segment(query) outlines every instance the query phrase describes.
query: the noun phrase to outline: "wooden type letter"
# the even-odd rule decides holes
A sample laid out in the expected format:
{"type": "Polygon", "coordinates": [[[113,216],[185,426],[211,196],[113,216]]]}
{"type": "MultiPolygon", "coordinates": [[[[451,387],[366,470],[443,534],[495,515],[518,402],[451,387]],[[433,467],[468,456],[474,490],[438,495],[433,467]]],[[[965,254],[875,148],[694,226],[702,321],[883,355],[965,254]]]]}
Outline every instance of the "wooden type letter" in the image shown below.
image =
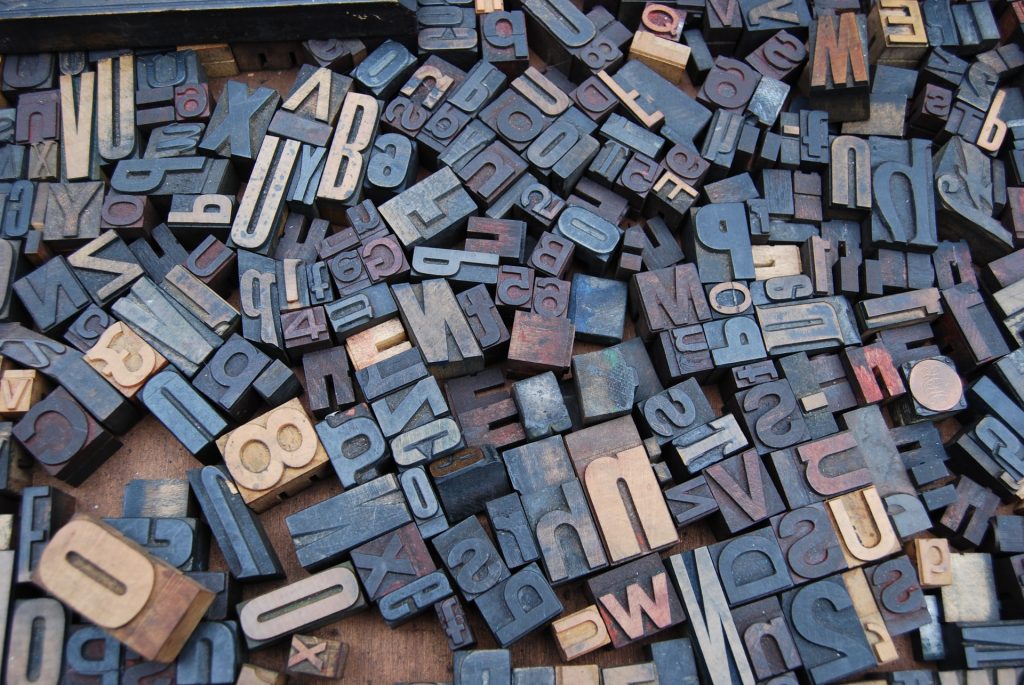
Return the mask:
{"type": "Polygon", "coordinates": [[[895,553],[899,548],[899,542],[876,488],[872,486],[827,501],[830,514],[841,544],[844,556],[851,567],[859,566],[866,562],[874,561],[895,553]]]}
{"type": "Polygon", "coordinates": [[[667,559],[667,563],[673,584],[678,593],[690,623],[690,631],[695,644],[702,678],[713,685],[739,684],[751,685],[756,681],[735,624],[729,611],[723,589],[717,577],[708,547],[702,547],[692,551],[673,555],[667,559]]]}
{"type": "Polygon", "coordinates": [[[123,647],[120,642],[109,636],[98,626],[89,625],[69,626],[64,655],[64,669],[62,682],[79,685],[89,684],[104,685],[114,685],[120,682],[120,671],[123,647]]]}
{"type": "Polygon", "coordinates": [[[127,325],[121,322],[116,322],[106,329],[92,348],[85,353],[84,360],[123,394],[130,399],[134,398],[147,381],[166,366],[167,360],[158,353],[127,325]]]}
{"type": "Polygon", "coordinates": [[[151,378],[142,389],[141,396],[142,403],[190,453],[206,464],[219,458],[214,442],[227,428],[227,423],[201,395],[177,371],[165,369],[151,378]]]}
{"type": "Polygon", "coordinates": [[[477,606],[499,645],[506,647],[551,621],[562,613],[563,606],[535,562],[516,572],[476,598],[477,606]]]}
{"type": "Polygon", "coordinates": [[[98,141],[98,152],[103,161],[108,164],[128,158],[139,149],[139,138],[136,126],[135,71],[134,55],[128,54],[101,59],[97,62],[96,93],[96,133],[98,141]]]}
{"type": "Polygon", "coordinates": [[[280,499],[306,488],[311,482],[322,474],[328,463],[328,457],[316,434],[312,423],[298,400],[294,399],[258,417],[218,439],[217,444],[242,497],[253,510],[263,511],[277,504],[280,499]]]}
{"type": "Polygon", "coordinates": [[[637,447],[584,462],[574,458],[574,465],[584,485],[612,563],[636,557],[649,551],[665,548],[679,540],[671,516],[659,489],[644,448],[637,447]],[[623,485],[628,492],[632,507],[628,507],[623,485]]]}
{"type": "Polygon", "coordinates": [[[900,556],[882,562],[875,566],[864,571],[882,617],[890,634],[895,636],[911,632],[929,623],[930,619],[918,579],[917,573],[908,557],[900,556]]]}
{"type": "Polygon", "coordinates": [[[369,601],[377,600],[437,570],[415,523],[410,523],[351,550],[352,561],[365,589],[369,601]]]}
{"type": "Polygon", "coordinates": [[[433,543],[438,554],[463,594],[468,599],[474,599],[510,577],[509,571],[501,556],[475,516],[470,516],[434,538],[433,543]]]}
{"type": "Polygon", "coordinates": [[[742,604],[791,588],[793,584],[786,561],[773,532],[764,528],[710,546],[711,555],[715,559],[719,577],[731,607],[742,604]]]}
{"type": "Polygon", "coordinates": [[[9,282],[24,308],[32,318],[37,329],[44,333],[57,332],[70,324],[71,320],[84,310],[89,304],[89,296],[63,257],[58,256],[48,261],[42,266],[16,281],[9,282]]]}
{"type": "Polygon", "coordinates": [[[785,618],[778,598],[770,597],[738,608],[733,610],[733,619],[749,653],[752,668],[757,676],[763,680],[782,674],[789,670],[799,668],[802,664],[791,630],[785,618]]]}
{"type": "Polygon", "coordinates": [[[798,584],[811,580],[818,579],[847,569],[847,565],[824,504],[815,503],[772,517],[771,523],[790,570],[793,581],[798,584]]]}
{"type": "Polygon", "coordinates": [[[280,94],[269,88],[261,87],[254,90],[240,81],[228,81],[225,85],[199,148],[203,152],[229,158],[246,166],[251,166],[261,148],[274,111],[280,102],[280,94]]]}
{"type": "Polygon", "coordinates": [[[276,553],[270,543],[259,519],[249,510],[223,466],[208,466],[189,471],[189,482],[206,520],[233,576],[243,583],[281,578],[284,574],[276,553]]]}
{"type": "Polygon", "coordinates": [[[454,656],[454,685],[474,685],[480,683],[487,683],[491,685],[512,685],[511,655],[507,649],[496,649],[494,650],[468,650],[456,652],[454,656]]]}
{"type": "Polygon", "coordinates": [[[539,546],[546,574],[553,584],[557,585],[589,574],[607,565],[607,559],[580,485],[579,481],[572,479],[565,482],[526,494],[522,501],[539,546]]]}
{"type": "Polygon", "coordinates": [[[832,121],[854,121],[868,118],[868,91],[870,83],[867,53],[868,44],[866,22],[862,14],[848,13],[820,16],[811,24],[809,79],[812,106],[827,112],[832,121]]]}
{"type": "Polygon", "coordinates": [[[49,486],[34,486],[24,488],[22,495],[17,542],[17,569],[11,580],[21,584],[30,582],[32,573],[38,565],[43,551],[55,533],[72,517],[75,507],[74,499],[60,490],[49,486]]]}
{"type": "Polygon", "coordinates": [[[0,414],[4,419],[13,420],[19,419],[41,400],[47,389],[45,381],[36,370],[7,369],[0,377],[0,414]]]}
{"type": "Polygon", "coordinates": [[[410,249],[421,244],[431,246],[444,244],[460,229],[465,226],[468,217],[477,211],[476,204],[464,188],[455,173],[446,166],[380,206],[379,211],[405,248],[410,249]]]}
{"type": "Polygon", "coordinates": [[[349,562],[325,570],[253,598],[239,606],[239,623],[250,649],[286,640],[291,635],[297,632],[310,630],[333,622],[366,606],[356,574],[349,562]]]}
{"type": "Polygon", "coordinates": [[[340,679],[344,671],[349,649],[347,644],[334,640],[313,636],[294,634],[292,638],[289,654],[287,670],[291,674],[300,676],[304,675],[320,678],[340,679]]]}
{"type": "Polygon", "coordinates": [[[57,684],[61,679],[65,636],[68,620],[67,611],[57,600],[50,598],[35,598],[15,601],[8,633],[7,657],[5,671],[5,682],[22,683],[57,684]]]}
{"type": "Polygon", "coordinates": [[[185,311],[178,309],[172,299],[148,278],[144,277],[135,282],[128,293],[113,303],[112,312],[133,329],[157,352],[188,376],[194,376],[200,366],[213,352],[213,346],[209,340],[210,335],[219,345],[220,340],[200,322],[185,311]]]}
{"type": "Polygon", "coordinates": [[[747,450],[742,453],[728,458],[707,468],[703,474],[719,506],[722,520],[730,532],[736,533],[781,512],[785,508],[780,495],[760,458],[754,450],[747,450]]]}
{"type": "Polygon", "coordinates": [[[111,456],[121,445],[120,441],[105,430],[63,387],[59,387],[30,409],[14,427],[13,434],[17,439],[48,474],[72,485],[79,485],[111,456]]]}
{"type": "Polygon", "coordinates": [[[33,581],[75,611],[102,628],[146,659],[167,663],[175,658],[213,600],[213,593],[165,563],[147,555],[136,545],[101,523],[80,515],[60,529],[47,546],[33,575],[33,581]]]}
{"type": "Polygon", "coordinates": [[[782,597],[783,609],[789,619],[803,664],[815,682],[831,682],[872,668],[876,665],[875,656],[869,646],[850,595],[839,578],[827,578],[785,593],[782,597]]]}
{"type": "Polygon", "coordinates": [[[618,568],[603,573],[589,580],[587,584],[587,592],[597,606],[606,625],[613,645],[617,648],[648,637],[682,622],[686,618],[679,598],[671,584],[668,573],[657,555],[647,555],[618,568]]]}
{"type": "Polygon", "coordinates": [[[307,569],[321,568],[332,563],[356,547],[410,522],[411,517],[395,476],[388,474],[313,505],[287,517],[285,521],[294,544],[299,562],[307,569]]]}
{"type": "Polygon", "coordinates": [[[610,638],[605,623],[597,606],[592,604],[573,613],[553,621],[551,626],[553,635],[561,658],[565,661],[569,661],[611,644],[610,638]]]}

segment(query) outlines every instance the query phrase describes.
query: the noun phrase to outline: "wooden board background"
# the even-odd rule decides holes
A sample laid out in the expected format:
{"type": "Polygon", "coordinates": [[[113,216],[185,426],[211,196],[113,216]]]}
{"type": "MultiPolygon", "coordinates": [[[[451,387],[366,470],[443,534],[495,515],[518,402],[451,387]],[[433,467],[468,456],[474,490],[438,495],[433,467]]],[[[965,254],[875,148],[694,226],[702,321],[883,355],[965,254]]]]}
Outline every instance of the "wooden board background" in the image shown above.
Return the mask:
{"type": "MultiPolygon", "coordinates": [[[[396,683],[448,682],[452,681],[451,652],[432,610],[393,630],[385,624],[372,604],[367,610],[311,633],[347,642],[351,646],[343,679],[344,684],[389,685],[396,683]]],[[[56,486],[76,497],[78,511],[99,517],[121,515],[123,487],[132,479],[185,478],[187,471],[201,465],[149,414],[121,439],[125,445],[79,488],[72,488],[35,468],[34,483],[56,486]]],[[[289,582],[309,575],[299,565],[283,518],[343,491],[334,476],[315,485],[260,515],[269,537],[284,566],[289,582]]],[[[562,663],[548,629],[525,638],[511,648],[513,667],[556,665],[562,663]]],[[[649,658],[641,643],[617,650],[608,649],[579,658],[574,664],[597,664],[603,667],[635,663],[649,658]]],[[[235,78],[256,85],[274,87],[285,96],[294,79],[294,70],[239,75],[235,78]]],[[[681,542],[669,552],[673,553],[699,547],[716,541],[708,527],[700,523],[681,530],[681,542]]],[[[248,662],[282,671],[287,658],[287,644],[249,653],[248,662]]],[[[581,582],[555,588],[567,614],[589,604],[581,582]]],[[[474,607],[465,605],[479,648],[492,648],[496,645],[474,607]]],[[[928,667],[914,663],[909,636],[894,638],[901,658],[884,670],[928,667]]],[[[282,581],[243,585],[242,599],[248,599],[280,586],[282,581]]],[[[210,570],[226,570],[223,559],[215,542],[211,544],[210,570]]],[[[686,636],[685,624],[658,634],[653,640],[686,636]]],[[[211,79],[210,92],[219,95],[226,79],[211,79]]],[[[712,386],[707,389],[713,406],[721,408],[722,400],[712,386]]],[[[324,682],[304,676],[290,678],[290,684],[324,682]]],[[[577,343],[575,353],[591,351],[599,346],[577,343]]],[[[627,321],[626,338],[633,337],[632,325],[627,321]]],[[[946,438],[956,427],[947,425],[943,433],[946,438]]],[[[231,302],[237,307],[237,292],[231,302]]]]}

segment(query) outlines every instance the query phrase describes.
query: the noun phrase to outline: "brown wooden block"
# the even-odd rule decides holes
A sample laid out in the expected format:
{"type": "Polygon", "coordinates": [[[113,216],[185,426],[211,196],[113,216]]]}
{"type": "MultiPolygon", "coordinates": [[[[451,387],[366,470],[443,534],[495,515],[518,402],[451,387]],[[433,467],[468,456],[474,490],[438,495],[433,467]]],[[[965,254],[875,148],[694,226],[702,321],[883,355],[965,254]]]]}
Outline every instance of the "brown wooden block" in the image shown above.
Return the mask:
{"type": "Polygon", "coordinates": [[[545,316],[523,311],[517,311],[514,318],[508,355],[510,370],[523,374],[533,374],[551,370],[560,376],[570,367],[575,329],[574,325],[565,318],[545,316]]]}
{"type": "Polygon", "coordinates": [[[632,308],[637,314],[638,334],[647,339],[658,333],[682,326],[694,324],[711,319],[711,312],[697,273],[696,267],[691,263],[639,274],[633,277],[630,288],[632,308]]]}
{"type": "Polygon", "coordinates": [[[242,497],[250,507],[257,511],[263,511],[275,505],[282,499],[306,488],[329,467],[329,459],[315,432],[313,425],[298,399],[293,399],[217,439],[217,444],[242,497]]]}
{"type": "Polygon", "coordinates": [[[842,581],[847,590],[852,601],[852,607],[861,625],[863,632],[876,664],[880,665],[892,662],[898,658],[895,644],[879,611],[878,606],[872,594],[863,570],[854,568],[842,574],[842,581]]]}
{"type": "Polygon", "coordinates": [[[939,529],[949,535],[953,544],[959,547],[975,547],[981,544],[987,535],[990,521],[995,514],[999,503],[999,498],[995,493],[965,476],[961,476],[956,485],[956,500],[946,508],[937,524],[939,529]]]}
{"type": "Polygon", "coordinates": [[[952,584],[953,580],[950,547],[948,541],[943,538],[917,538],[908,544],[906,549],[915,562],[918,575],[922,587],[928,589],[940,588],[952,584]]]}
{"type": "Polygon", "coordinates": [[[116,322],[106,329],[94,346],[84,354],[84,360],[128,398],[134,398],[146,381],[167,365],[167,360],[157,352],[127,325],[121,322],[116,322]]]}
{"type": "Polygon", "coordinates": [[[120,441],[109,433],[63,387],[59,387],[33,406],[14,427],[13,434],[47,473],[72,485],[79,485],[107,460],[121,445],[120,441]]]}
{"type": "Polygon", "coordinates": [[[33,575],[33,582],[149,660],[167,663],[175,658],[213,600],[214,594],[167,564],[153,557],[109,527],[83,515],[78,515],[56,533],[47,546],[33,575]],[[92,573],[86,573],[74,559],[84,559],[92,573]],[[119,593],[111,587],[123,588],[119,593]]]}
{"type": "Polygon", "coordinates": [[[19,419],[41,400],[48,388],[44,378],[35,370],[6,369],[0,376],[0,415],[5,419],[19,419]]]}
{"type": "Polygon", "coordinates": [[[286,674],[275,671],[250,664],[243,664],[236,681],[236,685],[286,685],[288,678],[286,674]]]}
{"type": "Polygon", "coordinates": [[[540,549],[546,575],[556,585],[582,577],[607,566],[607,559],[579,481],[571,479],[561,483],[525,494],[523,498],[523,505],[540,549]],[[571,533],[576,540],[570,545],[565,544],[565,535],[571,533]]]}
{"type": "Polygon", "coordinates": [[[287,672],[300,677],[304,675],[316,678],[338,679],[342,678],[348,655],[349,648],[348,644],[338,641],[320,637],[296,634],[292,636],[287,665],[287,672]]]}
{"type": "Polygon", "coordinates": [[[591,604],[582,609],[553,621],[551,625],[552,634],[561,657],[564,661],[569,661],[612,644],[605,624],[597,605],[591,604]]]}
{"type": "Polygon", "coordinates": [[[655,554],[639,558],[625,565],[591,578],[587,583],[588,595],[597,606],[608,630],[613,645],[618,648],[648,637],[682,622],[685,616],[677,594],[670,581],[669,576],[659,556],[655,554]]]}
{"type": "Polygon", "coordinates": [[[358,371],[383,360],[401,353],[412,348],[401,320],[396,317],[348,337],[345,343],[352,368],[358,371]]]}
{"type": "Polygon", "coordinates": [[[867,562],[876,561],[899,551],[899,542],[875,485],[827,501],[829,512],[840,542],[845,559],[850,567],[857,567],[867,562]]]}

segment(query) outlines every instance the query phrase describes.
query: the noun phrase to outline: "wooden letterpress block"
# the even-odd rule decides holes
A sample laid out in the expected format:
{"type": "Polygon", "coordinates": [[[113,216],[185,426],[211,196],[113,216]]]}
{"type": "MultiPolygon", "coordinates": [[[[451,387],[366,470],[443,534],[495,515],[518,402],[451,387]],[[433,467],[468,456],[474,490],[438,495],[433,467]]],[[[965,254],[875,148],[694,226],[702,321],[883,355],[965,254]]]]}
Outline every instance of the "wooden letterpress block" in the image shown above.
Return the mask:
{"type": "Polygon", "coordinates": [[[300,676],[304,675],[319,678],[341,679],[347,659],[349,648],[347,644],[334,640],[312,636],[300,635],[296,634],[292,636],[286,672],[300,676]]]}
{"type": "Polygon", "coordinates": [[[570,367],[575,326],[566,319],[559,317],[550,317],[517,310],[514,320],[508,356],[510,369],[521,374],[553,371],[560,376],[570,367]]]}
{"type": "Polygon", "coordinates": [[[446,384],[446,391],[453,413],[458,418],[468,446],[481,446],[489,444],[500,449],[511,447],[524,441],[526,437],[523,428],[517,420],[518,410],[510,395],[505,389],[505,376],[498,367],[492,367],[479,373],[449,380],[446,384]]]}
{"type": "Polygon", "coordinates": [[[239,623],[250,649],[284,641],[295,632],[311,630],[336,621],[367,606],[351,563],[345,563],[320,572],[258,596],[239,605],[239,623]]]}
{"type": "Polygon", "coordinates": [[[673,451],[669,452],[671,465],[675,471],[695,474],[707,467],[744,448],[748,443],[734,416],[727,414],[682,433],[672,441],[673,451]]]}
{"type": "Polygon", "coordinates": [[[121,678],[119,673],[122,661],[122,644],[108,635],[99,626],[85,625],[73,626],[69,627],[64,655],[63,678],[70,682],[101,682],[105,679],[121,678]]]}
{"type": "Polygon", "coordinates": [[[490,446],[465,448],[430,464],[429,470],[437,488],[445,512],[450,520],[457,520],[484,511],[487,502],[505,495],[511,492],[507,473],[495,449],[490,446]]]}
{"type": "Polygon", "coordinates": [[[900,556],[882,562],[875,566],[865,570],[865,575],[888,631],[893,635],[901,635],[915,630],[927,624],[930,620],[916,572],[908,557],[900,556]]]}
{"type": "Polygon", "coordinates": [[[872,486],[827,501],[829,512],[841,544],[843,554],[849,567],[854,567],[889,556],[899,550],[899,541],[897,537],[879,496],[879,491],[872,486]]]}
{"type": "Polygon", "coordinates": [[[496,307],[495,303],[484,284],[479,284],[457,295],[457,299],[469,325],[482,350],[486,353],[492,353],[508,341],[509,337],[508,331],[496,307]]]}
{"type": "Polygon", "coordinates": [[[565,661],[569,661],[611,644],[610,638],[605,623],[597,606],[592,604],[582,609],[553,621],[551,625],[551,629],[561,658],[565,661]]]}
{"type": "Polygon", "coordinates": [[[378,604],[381,615],[389,627],[394,628],[414,617],[428,610],[437,603],[451,596],[453,591],[447,575],[440,569],[417,579],[380,599],[378,604]]]}
{"type": "Polygon", "coordinates": [[[876,665],[876,658],[866,638],[850,593],[839,578],[827,578],[785,593],[782,597],[783,610],[790,622],[798,651],[805,667],[817,683],[834,678],[842,678],[870,669],[876,665]],[[840,639],[844,646],[842,651],[831,649],[831,643],[840,639]]]}
{"type": "Polygon", "coordinates": [[[710,546],[710,552],[716,564],[722,585],[731,607],[791,588],[793,584],[785,558],[773,532],[765,528],[710,546]]]}
{"type": "Polygon", "coordinates": [[[912,547],[908,544],[907,551],[914,560],[920,582],[922,588],[930,589],[939,588],[949,585],[953,582],[951,557],[949,543],[943,538],[917,538],[912,542],[912,547]]]}
{"type": "Polygon", "coordinates": [[[791,629],[787,623],[778,599],[774,597],[769,597],[732,610],[733,619],[746,647],[755,675],[763,680],[800,667],[802,664],[791,629]]]}
{"type": "Polygon", "coordinates": [[[885,0],[872,8],[869,18],[869,28],[871,43],[869,51],[872,63],[884,64],[914,68],[927,51],[929,42],[926,33],[920,5],[916,0],[885,0]]]}
{"type": "Polygon", "coordinates": [[[113,528],[119,533],[140,546],[148,553],[182,571],[205,571],[208,565],[209,547],[209,539],[204,526],[195,518],[161,518],[135,517],[133,518],[104,518],[103,523],[113,528]]]}
{"type": "Polygon", "coordinates": [[[573,479],[525,495],[522,502],[539,545],[546,574],[553,584],[560,584],[588,574],[607,565],[607,560],[579,481],[573,479]],[[579,544],[567,547],[563,543],[566,527],[571,528],[579,544]]]}
{"type": "Polygon", "coordinates": [[[47,389],[47,384],[40,374],[35,370],[7,369],[0,377],[0,417],[13,420],[19,419],[41,400],[47,389]]]}
{"type": "Polygon", "coordinates": [[[325,419],[316,425],[317,433],[343,486],[350,487],[366,482],[380,476],[380,465],[387,453],[387,444],[384,437],[366,405],[361,404],[347,410],[330,413],[325,419]]]}
{"type": "Polygon", "coordinates": [[[143,387],[141,394],[142,403],[171,433],[189,452],[205,463],[218,458],[214,443],[215,439],[227,429],[227,424],[217,411],[175,370],[166,369],[153,376],[143,387]]]}
{"type": "Polygon", "coordinates": [[[568,281],[552,278],[537,278],[534,285],[532,304],[531,310],[535,313],[550,316],[559,316],[564,317],[568,315],[570,285],[568,281]]]}
{"type": "Polygon", "coordinates": [[[952,584],[941,587],[942,612],[943,620],[950,623],[961,622],[976,622],[997,620],[999,612],[991,555],[985,554],[966,554],[952,553],[950,557],[952,573],[952,584]]]}
{"type": "Polygon", "coordinates": [[[58,682],[60,678],[66,628],[69,621],[67,611],[57,600],[50,598],[15,600],[8,635],[8,649],[5,673],[12,680],[30,681],[34,678],[47,682],[58,682]]]}
{"type": "Polygon", "coordinates": [[[236,681],[236,685],[286,685],[288,678],[286,674],[278,672],[250,664],[243,664],[236,681]]]}
{"type": "Polygon", "coordinates": [[[562,605],[537,565],[533,562],[475,598],[477,606],[499,645],[505,647],[543,626],[562,613],[562,605]]]}
{"type": "Polygon", "coordinates": [[[694,630],[693,634],[701,677],[713,683],[740,682],[754,682],[754,676],[735,623],[729,611],[724,592],[718,580],[708,548],[702,547],[692,551],[673,555],[666,560],[671,579],[694,630]]]}
{"type": "Polygon", "coordinates": [[[133,399],[147,381],[167,365],[167,360],[123,322],[117,322],[110,326],[100,337],[94,346],[85,353],[84,360],[128,398],[133,399]]]}
{"type": "Polygon", "coordinates": [[[755,448],[759,454],[766,454],[774,449],[781,449],[807,440],[810,435],[792,388],[786,380],[777,380],[759,384],[738,393],[735,397],[755,448]]]}
{"type": "Polygon", "coordinates": [[[572,424],[554,374],[548,372],[512,384],[512,395],[519,413],[519,417],[527,440],[536,440],[570,430],[572,424]]]}
{"type": "Polygon", "coordinates": [[[70,394],[65,388],[60,387],[35,404],[30,409],[14,427],[13,434],[47,473],[72,485],[79,485],[112,455],[121,446],[121,442],[96,421],[70,394]]]}
{"type": "Polygon", "coordinates": [[[113,636],[148,660],[168,662],[175,658],[213,600],[213,593],[165,563],[147,555],[136,545],[104,525],[80,514],[59,531],[48,544],[33,574],[33,581],[77,612],[108,631],[113,636]],[[69,560],[73,557],[84,558],[105,577],[125,588],[124,593],[116,593],[94,576],[85,574],[69,560]]]}
{"type": "Polygon", "coordinates": [[[457,597],[452,596],[437,602],[434,606],[440,624],[448,639],[449,648],[454,651],[472,648],[476,642],[474,635],[467,621],[465,613],[461,603],[457,597]]]}
{"type": "Polygon", "coordinates": [[[217,444],[244,500],[257,511],[263,511],[275,505],[284,497],[305,489],[326,469],[329,459],[301,403],[296,398],[258,417],[218,439],[217,444]],[[269,455],[269,465],[257,470],[255,460],[268,458],[255,456],[261,453],[269,455]]]}
{"type": "Polygon", "coordinates": [[[587,584],[588,595],[597,606],[606,625],[613,645],[619,647],[646,638],[681,622],[684,616],[678,596],[670,583],[668,574],[658,555],[647,555],[619,568],[603,573],[589,580],[587,584]]]}
{"type": "Polygon", "coordinates": [[[397,478],[390,473],[315,504],[285,518],[300,563],[306,568],[319,568],[333,563],[355,547],[394,530],[411,521],[409,510],[399,489],[397,478]]]}
{"type": "Polygon", "coordinates": [[[981,544],[987,534],[991,518],[995,515],[999,500],[996,494],[965,476],[961,476],[956,485],[956,500],[946,508],[937,524],[938,528],[951,537],[951,541],[958,547],[977,546],[981,544]]]}
{"type": "Polygon", "coordinates": [[[435,566],[415,524],[411,523],[353,549],[351,553],[352,561],[363,583],[369,601],[374,601],[436,570],[435,566]]]}
{"type": "Polygon", "coordinates": [[[63,257],[57,257],[12,283],[13,290],[39,330],[44,333],[60,331],[68,325],[70,321],[85,309],[89,302],[88,295],[63,257]]]}
{"type": "Polygon", "coordinates": [[[13,553],[8,573],[10,577],[7,582],[29,583],[33,572],[38,565],[42,552],[55,532],[72,517],[75,507],[74,499],[60,490],[47,486],[24,487],[22,495],[17,542],[17,568],[14,567],[13,553]]]}
{"type": "Polygon", "coordinates": [[[415,285],[401,284],[393,290],[406,330],[421,352],[429,370],[440,378],[478,371],[483,367],[483,355],[450,287],[444,280],[433,280],[415,285]]]}
{"type": "Polygon", "coordinates": [[[400,319],[392,318],[347,338],[346,343],[346,348],[352,368],[357,371],[401,353],[412,348],[400,319]]]}
{"type": "Polygon", "coordinates": [[[270,359],[246,340],[233,334],[217,351],[206,365],[196,376],[193,382],[195,386],[229,415],[237,421],[245,421],[250,418],[258,403],[257,396],[254,385],[258,377],[270,363],[270,359]]]}
{"type": "Polygon", "coordinates": [[[630,412],[633,406],[639,380],[635,370],[627,364],[625,357],[619,349],[615,347],[572,357],[573,380],[579,400],[581,421],[586,424],[608,420],[630,412]]]}
{"type": "Polygon", "coordinates": [[[469,599],[475,599],[511,576],[498,551],[494,546],[475,517],[470,516],[433,539],[434,546],[439,556],[465,597],[469,599]],[[466,551],[471,551],[473,555],[467,555],[466,551]]]}
{"type": "Polygon", "coordinates": [[[771,520],[772,526],[791,572],[794,582],[799,583],[823,577],[848,568],[824,505],[819,502],[774,516],[771,520]]]}
{"type": "Polygon", "coordinates": [[[246,506],[244,501],[222,466],[208,466],[189,472],[189,482],[206,520],[224,556],[232,575],[240,581],[268,580],[282,577],[283,573],[280,562],[269,542],[261,523],[246,506]]]}
{"type": "Polygon", "coordinates": [[[783,511],[784,504],[763,463],[754,450],[747,450],[740,454],[730,457],[707,468],[704,473],[706,481],[719,505],[721,520],[730,532],[734,534],[783,511]]]}
{"type": "Polygon", "coordinates": [[[454,685],[470,685],[471,683],[486,682],[504,685],[510,685],[512,672],[510,652],[506,649],[495,649],[493,650],[469,650],[456,652],[454,656],[454,685]]]}
{"type": "Polygon", "coordinates": [[[194,376],[200,366],[213,352],[214,347],[221,344],[220,338],[186,310],[177,308],[170,296],[144,276],[135,282],[128,293],[115,301],[112,307],[112,312],[139,335],[157,352],[188,376],[194,376]]]}

